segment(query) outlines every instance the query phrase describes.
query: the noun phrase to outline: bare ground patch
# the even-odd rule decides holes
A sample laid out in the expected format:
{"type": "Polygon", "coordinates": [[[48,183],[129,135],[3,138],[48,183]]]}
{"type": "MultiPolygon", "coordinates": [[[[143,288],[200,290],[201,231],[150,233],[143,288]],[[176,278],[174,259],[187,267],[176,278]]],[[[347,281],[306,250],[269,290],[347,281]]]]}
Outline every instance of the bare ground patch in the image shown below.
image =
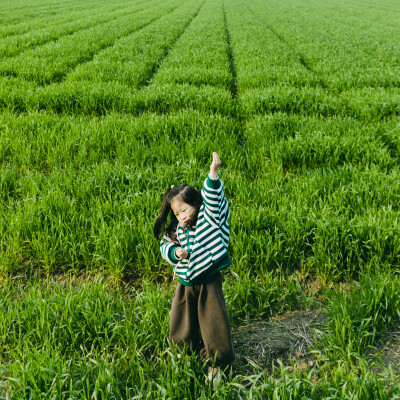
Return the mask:
{"type": "Polygon", "coordinates": [[[281,360],[284,365],[290,365],[290,358],[295,359],[302,364],[313,365],[313,356],[310,350],[314,348],[315,343],[314,334],[314,329],[320,327],[328,317],[319,310],[315,311],[297,311],[272,318],[268,321],[263,321],[248,325],[244,325],[234,329],[232,334],[234,344],[236,351],[237,363],[244,372],[251,372],[251,361],[267,371],[271,371],[272,365],[277,363],[277,360],[281,360]]]}
{"type": "MultiPolygon", "coordinates": [[[[296,311],[272,318],[267,321],[263,321],[237,327],[232,332],[233,340],[236,352],[236,362],[242,374],[250,374],[253,370],[251,363],[254,363],[269,373],[272,371],[273,365],[277,366],[278,359],[286,366],[291,366],[291,359],[296,367],[302,370],[312,368],[315,363],[315,357],[312,351],[315,347],[317,337],[314,330],[322,330],[328,322],[328,316],[320,310],[312,311],[296,311]]],[[[392,367],[396,374],[400,374],[400,332],[388,332],[384,339],[376,347],[376,352],[381,354],[379,358],[385,368],[392,367]]]]}
{"type": "Polygon", "coordinates": [[[380,341],[380,345],[377,346],[377,350],[381,352],[381,358],[382,364],[386,367],[392,367],[396,374],[400,375],[400,331],[392,331],[387,333],[385,339],[380,341]]]}

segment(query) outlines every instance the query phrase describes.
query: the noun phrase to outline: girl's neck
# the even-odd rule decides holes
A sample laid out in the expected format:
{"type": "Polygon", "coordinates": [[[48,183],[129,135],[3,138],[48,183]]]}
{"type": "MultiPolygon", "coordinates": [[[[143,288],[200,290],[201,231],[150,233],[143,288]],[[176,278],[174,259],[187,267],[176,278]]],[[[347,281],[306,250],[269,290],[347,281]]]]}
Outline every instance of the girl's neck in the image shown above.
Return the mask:
{"type": "Polygon", "coordinates": [[[179,225],[181,228],[185,230],[189,228],[191,230],[195,230],[196,226],[197,225],[190,225],[182,226],[184,225],[179,225]]]}

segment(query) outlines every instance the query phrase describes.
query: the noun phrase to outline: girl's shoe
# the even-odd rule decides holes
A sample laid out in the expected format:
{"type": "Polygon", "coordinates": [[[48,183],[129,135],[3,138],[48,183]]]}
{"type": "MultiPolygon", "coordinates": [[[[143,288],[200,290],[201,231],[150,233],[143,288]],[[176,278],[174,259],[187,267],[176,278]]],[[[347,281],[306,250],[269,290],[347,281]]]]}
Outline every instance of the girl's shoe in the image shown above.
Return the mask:
{"type": "Polygon", "coordinates": [[[206,379],[206,383],[212,383],[213,387],[213,389],[215,389],[218,383],[218,382],[222,380],[222,374],[219,368],[215,368],[209,367],[208,370],[208,374],[206,379]]]}

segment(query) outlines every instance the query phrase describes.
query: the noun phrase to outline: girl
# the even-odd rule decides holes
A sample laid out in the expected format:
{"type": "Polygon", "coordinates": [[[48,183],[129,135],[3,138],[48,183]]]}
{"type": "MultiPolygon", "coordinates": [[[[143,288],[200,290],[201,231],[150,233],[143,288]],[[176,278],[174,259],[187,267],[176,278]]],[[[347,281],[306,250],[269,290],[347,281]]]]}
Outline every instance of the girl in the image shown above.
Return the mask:
{"type": "Polygon", "coordinates": [[[212,379],[217,371],[213,366],[225,369],[233,362],[234,356],[227,310],[222,290],[222,277],[220,271],[232,263],[227,251],[229,236],[229,208],[222,189],[222,183],[217,173],[221,161],[218,154],[214,152],[209,175],[205,181],[201,192],[188,185],[171,186],[164,194],[162,206],[154,227],[155,237],[159,240],[162,233],[165,233],[160,242],[161,256],[174,267],[174,275],[179,275],[179,282],[174,294],[170,316],[170,329],[169,340],[183,350],[186,345],[196,348],[199,342],[199,330],[204,347],[203,352],[209,361],[209,379],[212,379]],[[168,216],[170,216],[170,222],[166,227],[168,216]]]}

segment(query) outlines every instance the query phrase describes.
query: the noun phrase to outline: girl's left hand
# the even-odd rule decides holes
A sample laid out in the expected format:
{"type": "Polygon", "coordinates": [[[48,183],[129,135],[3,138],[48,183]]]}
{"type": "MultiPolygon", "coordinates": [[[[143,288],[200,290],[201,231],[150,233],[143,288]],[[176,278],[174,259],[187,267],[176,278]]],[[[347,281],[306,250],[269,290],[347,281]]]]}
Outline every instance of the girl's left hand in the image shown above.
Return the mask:
{"type": "Polygon", "coordinates": [[[181,248],[177,248],[175,251],[175,254],[178,258],[185,259],[188,257],[188,253],[185,249],[181,248]]]}

